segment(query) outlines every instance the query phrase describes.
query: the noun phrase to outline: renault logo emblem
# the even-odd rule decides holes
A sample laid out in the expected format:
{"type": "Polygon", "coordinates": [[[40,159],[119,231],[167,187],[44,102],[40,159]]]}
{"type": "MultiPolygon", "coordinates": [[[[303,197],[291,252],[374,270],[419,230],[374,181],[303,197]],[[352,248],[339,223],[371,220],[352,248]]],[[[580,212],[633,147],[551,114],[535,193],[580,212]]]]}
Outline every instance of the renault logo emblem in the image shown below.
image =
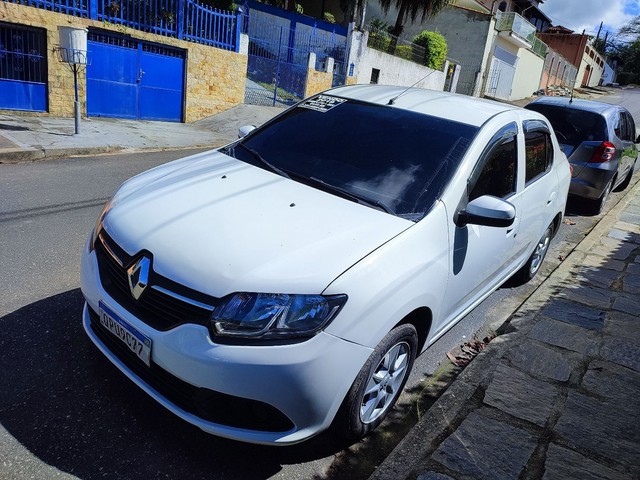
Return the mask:
{"type": "Polygon", "coordinates": [[[148,283],[151,261],[148,257],[143,256],[133,265],[127,270],[128,282],[131,293],[134,299],[138,300],[147,287],[148,283]]]}

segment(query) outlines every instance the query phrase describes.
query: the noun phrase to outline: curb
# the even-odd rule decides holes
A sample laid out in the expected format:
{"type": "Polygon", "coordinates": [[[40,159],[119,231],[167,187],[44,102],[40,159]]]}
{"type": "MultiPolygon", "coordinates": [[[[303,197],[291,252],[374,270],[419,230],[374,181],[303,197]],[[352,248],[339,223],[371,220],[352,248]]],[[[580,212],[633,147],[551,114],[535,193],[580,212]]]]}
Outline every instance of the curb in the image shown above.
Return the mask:
{"type": "Polygon", "coordinates": [[[603,216],[587,235],[576,246],[565,259],[531,294],[500,328],[504,333],[495,338],[458,376],[426,413],[378,467],[368,480],[383,480],[391,478],[405,479],[460,425],[470,410],[474,409],[474,396],[480,394],[484,383],[508,348],[532,327],[538,310],[558,288],[563,288],[576,265],[580,264],[592,248],[618,220],[619,215],[640,192],[640,181],[636,181],[635,185],[626,192],[616,205],[603,216]]]}
{"type": "Polygon", "coordinates": [[[226,143],[216,143],[214,144],[200,144],[184,146],[125,147],[119,146],[107,146],[43,149],[4,149],[0,150],[0,164],[16,164],[59,159],[74,156],[81,156],[111,154],[122,153],[124,154],[159,151],[174,151],[192,149],[211,149],[219,147],[226,143]]]}

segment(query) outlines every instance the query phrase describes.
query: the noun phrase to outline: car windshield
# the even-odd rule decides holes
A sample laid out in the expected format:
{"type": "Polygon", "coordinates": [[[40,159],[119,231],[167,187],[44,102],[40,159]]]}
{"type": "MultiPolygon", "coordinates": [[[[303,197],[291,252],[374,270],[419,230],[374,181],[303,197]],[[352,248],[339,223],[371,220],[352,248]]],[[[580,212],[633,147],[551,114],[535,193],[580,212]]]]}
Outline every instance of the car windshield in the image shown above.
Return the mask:
{"type": "Polygon", "coordinates": [[[535,111],[544,115],[551,123],[560,143],[576,146],[585,141],[598,141],[600,142],[608,140],[606,121],[602,115],[592,112],[586,110],[571,108],[565,105],[558,106],[539,104],[534,103],[526,106],[525,108],[535,111]]]}
{"type": "Polygon", "coordinates": [[[304,102],[228,149],[227,153],[254,165],[288,176],[293,179],[416,222],[425,215],[439,197],[455,171],[477,131],[477,127],[392,107],[366,103],[321,94],[304,102]]]}

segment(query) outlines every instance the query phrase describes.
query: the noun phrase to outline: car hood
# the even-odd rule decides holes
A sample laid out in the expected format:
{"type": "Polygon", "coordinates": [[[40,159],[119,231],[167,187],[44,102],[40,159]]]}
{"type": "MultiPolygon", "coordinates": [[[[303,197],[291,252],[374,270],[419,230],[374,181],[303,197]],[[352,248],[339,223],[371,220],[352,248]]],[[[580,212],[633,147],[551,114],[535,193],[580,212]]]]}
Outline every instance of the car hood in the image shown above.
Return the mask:
{"type": "Polygon", "coordinates": [[[144,249],[153,256],[153,271],[196,290],[219,297],[238,291],[289,293],[320,293],[339,275],[373,250],[411,226],[413,222],[346,200],[245,163],[217,152],[212,152],[187,162],[181,161],[174,170],[168,165],[133,178],[134,188],[127,184],[114,196],[113,203],[103,222],[105,230],[127,253],[134,255],[144,249]]]}

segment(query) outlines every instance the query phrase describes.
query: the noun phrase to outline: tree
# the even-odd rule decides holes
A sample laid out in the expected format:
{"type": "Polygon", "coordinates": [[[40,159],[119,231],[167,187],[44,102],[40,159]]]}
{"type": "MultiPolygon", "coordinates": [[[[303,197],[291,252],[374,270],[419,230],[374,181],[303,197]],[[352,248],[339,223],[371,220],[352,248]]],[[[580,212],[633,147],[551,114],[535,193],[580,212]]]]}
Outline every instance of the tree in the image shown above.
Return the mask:
{"type": "Polygon", "coordinates": [[[353,22],[356,29],[362,29],[364,20],[366,5],[366,0],[340,0],[340,6],[345,14],[346,18],[348,18],[350,23],[353,22]]]}
{"type": "Polygon", "coordinates": [[[615,44],[610,47],[609,53],[617,58],[621,67],[618,73],[618,82],[622,84],[635,83],[640,83],[640,16],[637,16],[625,25],[619,30],[615,44]]]}
{"type": "Polygon", "coordinates": [[[622,27],[619,31],[619,35],[624,36],[632,36],[636,37],[640,36],[640,16],[637,16],[622,27]]]}
{"type": "Polygon", "coordinates": [[[395,24],[390,30],[391,34],[397,37],[402,33],[405,21],[409,19],[414,22],[420,14],[421,21],[434,17],[445,7],[453,1],[451,0],[378,0],[386,16],[392,4],[398,9],[398,13],[395,24]]]}

